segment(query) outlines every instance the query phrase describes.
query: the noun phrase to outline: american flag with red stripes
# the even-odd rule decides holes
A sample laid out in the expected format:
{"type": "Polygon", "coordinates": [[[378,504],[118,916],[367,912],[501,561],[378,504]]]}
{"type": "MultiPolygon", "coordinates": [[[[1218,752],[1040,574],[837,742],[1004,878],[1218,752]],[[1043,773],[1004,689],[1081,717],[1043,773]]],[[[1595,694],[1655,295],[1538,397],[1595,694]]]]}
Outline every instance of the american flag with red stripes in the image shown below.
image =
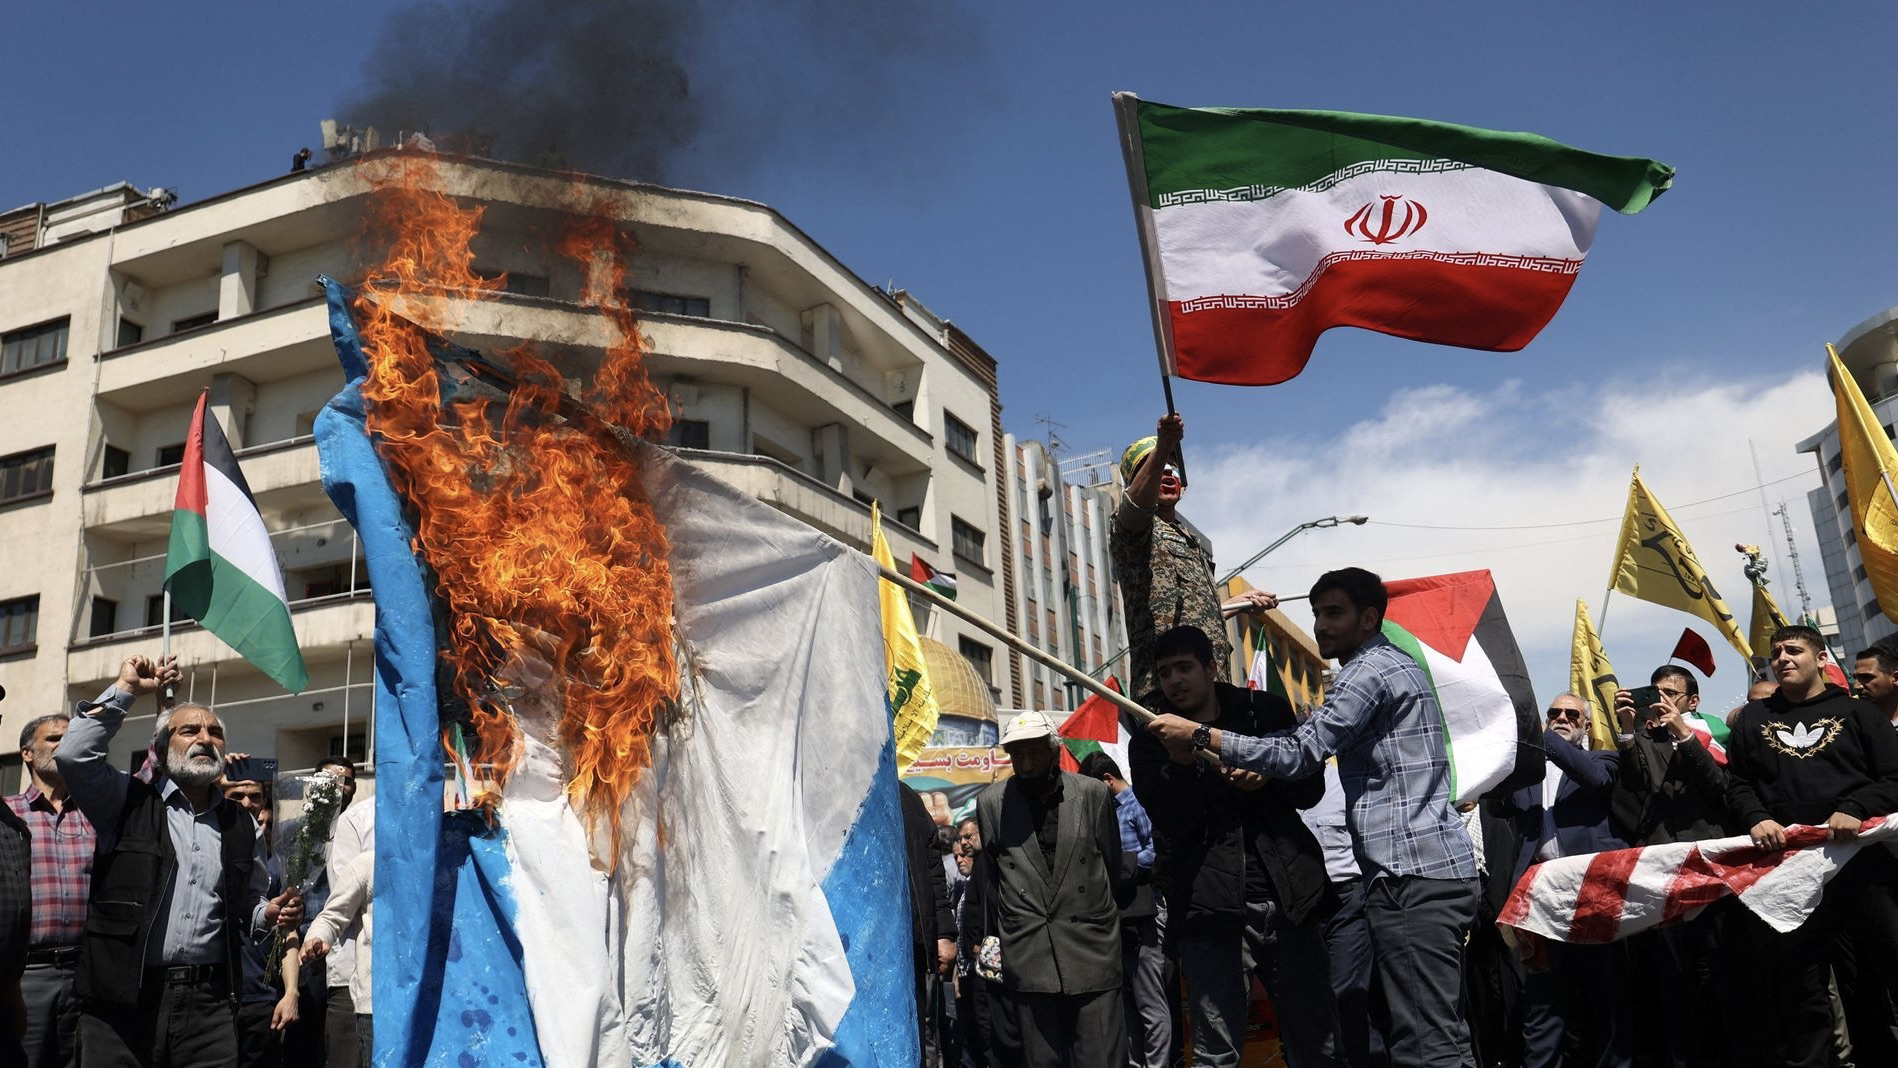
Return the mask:
{"type": "Polygon", "coordinates": [[[1863,848],[1883,848],[1882,841],[1898,841],[1898,822],[1887,816],[1867,819],[1856,839],[1829,841],[1825,827],[1800,825],[1787,828],[1785,850],[1762,849],[1744,835],[1693,843],[1674,843],[1562,858],[1531,866],[1514,888],[1499,917],[1498,923],[1568,943],[1605,943],[1689,917],[1720,899],[1733,895],[1771,927],[1782,933],[1800,926],[1817,906],[1826,883],[1863,848]]]}

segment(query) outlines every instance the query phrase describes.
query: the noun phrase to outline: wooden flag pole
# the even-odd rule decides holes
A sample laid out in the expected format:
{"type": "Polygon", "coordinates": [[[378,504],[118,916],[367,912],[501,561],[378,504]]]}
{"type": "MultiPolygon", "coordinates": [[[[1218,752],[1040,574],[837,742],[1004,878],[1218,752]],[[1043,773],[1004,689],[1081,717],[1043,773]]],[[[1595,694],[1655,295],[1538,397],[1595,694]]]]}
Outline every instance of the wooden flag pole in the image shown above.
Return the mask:
{"type": "Polygon", "coordinates": [[[878,570],[883,578],[910,592],[923,596],[942,609],[970,623],[999,640],[1015,651],[1034,660],[1067,677],[1091,692],[1108,700],[1135,717],[1136,721],[1144,725],[1152,721],[1154,713],[1130,698],[1113,690],[1072,665],[1026,643],[980,615],[945,597],[933,589],[878,563],[878,570]]]}
{"type": "MultiPolygon", "coordinates": [[[[1161,274],[1157,238],[1154,229],[1144,157],[1138,127],[1138,98],[1132,92],[1116,91],[1112,97],[1128,178],[1136,227],[1145,275],[1164,397],[1169,415],[1177,415],[1177,409],[1171,386],[1173,341],[1169,316],[1165,315],[1160,287],[1161,274]]],[[[1187,471],[1182,450],[1177,462],[1183,482],[1187,471]]]]}

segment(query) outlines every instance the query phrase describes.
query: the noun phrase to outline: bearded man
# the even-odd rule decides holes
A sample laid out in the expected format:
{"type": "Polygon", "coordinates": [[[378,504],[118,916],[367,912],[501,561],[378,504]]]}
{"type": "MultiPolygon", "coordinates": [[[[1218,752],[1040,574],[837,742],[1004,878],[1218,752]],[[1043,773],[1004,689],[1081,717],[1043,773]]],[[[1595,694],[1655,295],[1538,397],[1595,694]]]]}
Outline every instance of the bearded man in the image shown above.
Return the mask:
{"type": "Polygon", "coordinates": [[[241,972],[239,939],[262,936],[273,925],[295,926],[304,907],[293,890],[268,899],[265,853],[251,817],[214,786],[224,773],[224,728],[216,714],[203,705],[187,704],[160,711],[153,740],[163,768],[148,785],[112,765],[107,748],[134,702],[180,680],[174,658],[129,657],[117,680],[97,701],[80,704],[55,752],[55,763],[72,796],[100,836],[74,990],[81,1002],[79,1033],[81,1064],[192,1068],[230,1065],[237,1061],[234,984],[241,972]]]}

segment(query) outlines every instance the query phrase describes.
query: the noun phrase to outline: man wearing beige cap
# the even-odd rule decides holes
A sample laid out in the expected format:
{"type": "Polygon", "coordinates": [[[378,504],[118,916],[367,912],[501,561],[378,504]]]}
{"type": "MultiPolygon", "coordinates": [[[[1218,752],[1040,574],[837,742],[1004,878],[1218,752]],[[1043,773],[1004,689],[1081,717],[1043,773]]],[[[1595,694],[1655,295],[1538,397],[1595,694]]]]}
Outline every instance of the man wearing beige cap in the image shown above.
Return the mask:
{"type": "Polygon", "coordinates": [[[1012,777],[986,787],[975,804],[982,852],[972,878],[987,879],[988,899],[996,903],[1006,1004],[997,1008],[1018,1019],[1025,1068],[1072,1068],[1125,1065],[1127,1036],[1122,1005],[1121,943],[1117,897],[1131,882],[1132,857],[1122,854],[1114,796],[1102,782],[1059,769],[1059,738],[1046,714],[1028,710],[1007,721],[1000,739],[1012,762],[1012,777]]]}

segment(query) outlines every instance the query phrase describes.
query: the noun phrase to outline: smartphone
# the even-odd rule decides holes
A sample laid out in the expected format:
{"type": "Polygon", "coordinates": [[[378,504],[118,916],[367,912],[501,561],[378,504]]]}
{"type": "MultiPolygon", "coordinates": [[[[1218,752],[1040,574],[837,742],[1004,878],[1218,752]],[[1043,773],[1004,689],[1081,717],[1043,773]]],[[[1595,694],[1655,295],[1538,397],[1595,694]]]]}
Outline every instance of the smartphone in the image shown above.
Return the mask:
{"type": "Polygon", "coordinates": [[[1662,703],[1660,692],[1657,686],[1649,685],[1634,688],[1630,690],[1632,700],[1637,718],[1644,718],[1649,715],[1652,706],[1662,703]]]}
{"type": "Polygon", "coordinates": [[[274,758],[245,757],[228,763],[226,769],[226,780],[231,782],[248,781],[263,783],[274,782],[279,761],[274,758]]]}

